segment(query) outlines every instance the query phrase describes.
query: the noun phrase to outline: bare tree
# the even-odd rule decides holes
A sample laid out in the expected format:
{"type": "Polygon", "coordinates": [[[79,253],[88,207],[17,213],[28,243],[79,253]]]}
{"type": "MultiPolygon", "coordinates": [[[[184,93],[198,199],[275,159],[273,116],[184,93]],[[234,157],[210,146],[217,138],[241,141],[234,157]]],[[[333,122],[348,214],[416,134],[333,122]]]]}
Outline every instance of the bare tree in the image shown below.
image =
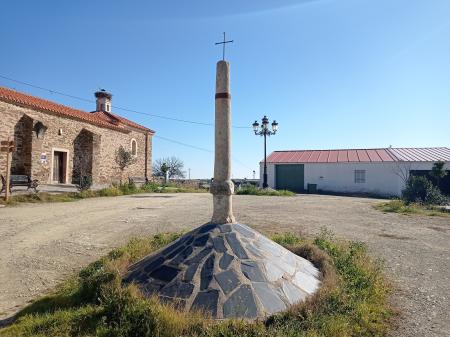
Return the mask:
{"type": "Polygon", "coordinates": [[[174,156],[171,157],[161,158],[156,160],[153,166],[153,175],[156,176],[164,177],[167,175],[169,179],[172,178],[185,178],[185,172],[183,171],[184,165],[182,160],[174,156]]]}
{"type": "Polygon", "coordinates": [[[117,151],[116,150],[116,155],[115,160],[119,167],[121,176],[120,177],[120,183],[122,184],[123,173],[125,169],[136,161],[136,159],[132,154],[131,152],[126,150],[125,150],[121,145],[117,151]]]}
{"type": "Polygon", "coordinates": [[[401,161],[397,161],[399,162],[395,162],[395,165],[392,171],[393,173],[399,177],[400,177],[406,187],[406,185],[410,176],[410,172],[412,168],[412,164],[411,162],[401,161]]]}

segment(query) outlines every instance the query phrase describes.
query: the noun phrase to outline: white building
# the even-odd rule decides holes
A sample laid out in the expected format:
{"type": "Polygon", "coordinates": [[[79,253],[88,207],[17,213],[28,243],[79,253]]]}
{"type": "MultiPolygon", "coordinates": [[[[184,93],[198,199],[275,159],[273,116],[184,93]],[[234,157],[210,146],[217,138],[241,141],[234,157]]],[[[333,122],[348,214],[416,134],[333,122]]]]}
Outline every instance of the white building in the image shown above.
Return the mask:
{"type": "MultiPolygon", "coordinates": [[[[450,149],[445,147],[436,147],[432,148],[392,148],[368,149],[317,150],[274,151],[267,158],[268,186],[275,189],[286,189],[298,192],[307,191],[310,183],[309,188],[325,192],[350,193],[367,193],[388,196],[399,196],[404,187],[405,175],[411,173],[421,175],[427,175],[436,161],[445,161],[445,170],[450,170],[450,149]]],[[[441,182],[440,187],[445,193],[450,193],[450,173],[441,182]]],[[[260,163],[262,185],[264,162],[260,163]]]]}

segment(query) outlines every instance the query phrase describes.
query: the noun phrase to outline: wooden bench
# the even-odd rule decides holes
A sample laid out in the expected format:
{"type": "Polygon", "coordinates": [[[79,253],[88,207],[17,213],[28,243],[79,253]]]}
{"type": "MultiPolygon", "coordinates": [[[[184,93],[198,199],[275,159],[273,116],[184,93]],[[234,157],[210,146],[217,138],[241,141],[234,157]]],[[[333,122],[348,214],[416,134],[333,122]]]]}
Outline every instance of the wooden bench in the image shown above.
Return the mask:
{"type": "MultiPolygon", "coordinates": [[[[27,192],[30,188],[34,189],[35,193],[38,193],[37,189],[38,185],[39,185],[38,180],[32,180],[30,176],[24,175],[11,175],[10,180],[10,184],[9,188],[11,193],[12,188],[16,186],[23,186],[27,187],[27,192]]],[[[2,184],[2,188],[0,192],[1,194],[6,188],[6,179],[2,174],[1,176],[2,184]]]]}
{"type": "Polygon", "coordinates": [[[144,177],[129,177],[128,179],[130,184],[140,185],[144,185],[144,184],[148,183],[148,180],[144,177]]]}

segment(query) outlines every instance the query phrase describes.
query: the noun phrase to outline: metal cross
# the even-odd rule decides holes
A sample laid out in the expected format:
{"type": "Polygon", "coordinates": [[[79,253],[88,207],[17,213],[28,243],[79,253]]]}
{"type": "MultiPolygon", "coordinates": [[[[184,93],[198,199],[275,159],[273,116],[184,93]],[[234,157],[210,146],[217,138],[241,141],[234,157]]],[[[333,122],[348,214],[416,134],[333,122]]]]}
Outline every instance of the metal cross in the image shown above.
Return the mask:
{"type": "Polygon", "coordinates": [[[223,60],[225,60],[225,46],[227,43],[231,43],[235,41],[233,40],[226,41],[226,36],[224,31],[223,36],[223,42],[218,42],[214,44],[217,45],[222,44],[223,46],[223,60]]]}

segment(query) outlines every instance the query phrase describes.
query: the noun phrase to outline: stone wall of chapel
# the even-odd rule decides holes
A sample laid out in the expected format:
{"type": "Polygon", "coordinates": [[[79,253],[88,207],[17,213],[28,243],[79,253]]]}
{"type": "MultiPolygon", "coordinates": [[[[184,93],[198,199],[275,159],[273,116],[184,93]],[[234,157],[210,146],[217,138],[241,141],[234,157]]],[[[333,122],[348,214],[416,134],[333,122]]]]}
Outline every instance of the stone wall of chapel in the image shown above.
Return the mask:
{"type": "MultiPolygon", "coordinates": [[[[140,177],[151,176],[152,138],[141,131],[130,128],[130,132],[126,133],[101,127],[77,120],[63,117],[18,106],[0,101],[0,139],[5,141],[8,137],[15,138],[21,151],[14,154],[15,159],[14,164],[16,168],[20,167],[27,168],[33,179],[37,179],[42,183],[52,183],[53,151],[62,151],[67,153],[67,183],[71,183],[72,179],[76,139],[83,132],[87,131],[93,134],[93,152],[92,169],[93,181],[95,185],[108,185],[121,180],[126,181],[129,176],[135,176],[140,177]],[[125,169],[122,176],[115,159],[116,152],[121,145],[130,152],[132,139],[136,140],[137,148],[137,155],[134,163],[125,169]],[[43,137],[39,139],[34,131],[30,127],[29,118],[33,120],[33,125],[40,121],[47,128],[43,137]],[[147,148],[147,165],[145,165],[145,152],[147,148]],[[29,153],[27,157],[24,153],[29,153]],[[31,138],[31,142],[27,141],[31,138]]],[[[6,160],[5,153],[0,153],[0,173],[4,175],[6,160]]]]}

